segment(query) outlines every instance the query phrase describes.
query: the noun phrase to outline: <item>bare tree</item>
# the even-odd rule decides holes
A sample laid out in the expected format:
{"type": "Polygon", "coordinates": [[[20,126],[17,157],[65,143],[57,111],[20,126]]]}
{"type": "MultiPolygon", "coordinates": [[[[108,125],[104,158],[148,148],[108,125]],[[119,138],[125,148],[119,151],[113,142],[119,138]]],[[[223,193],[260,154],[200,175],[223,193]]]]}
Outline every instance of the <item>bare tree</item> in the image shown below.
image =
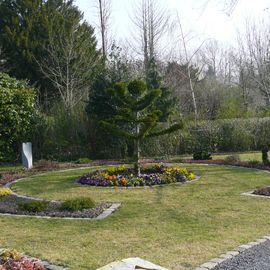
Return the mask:
{"type": "Polygon", "coordinates": [[[48,46],[45,48],[48,53],[48,57],[40,61],[37,61],[41,71],[45,77],[49,79],[58,91],[60,96],[67,111],[72,111],[73,109],[82,99],[87,98],[90,84],[97,64],[99,60],[98,54],[96,50],[96,42],[92,35],[94,30],[88,25],[84,23],[80,25],[73,25],[70,33],[61,32],[58,36],[50,37],[48,46]]]}
{"type": "Polygon", "coordinates": [[[220,44],[215,40],[210,40],[205,43],[199,53],[199,61],[204,67],[203,69],[207,68],[208,70],[211,68],[214,77],[221,83],[226,85],[230,85],[234,84],[235,78],[235,55],[232,48],[227,48],[220,44]]]}
{"type": "Polygon", "coordinates": [[[203,12],[211,2],[215,3],[219,8],[229,16],[232,14],[237,5],[239,1],[240,0],[218,0],[220,1],[212,0],[205,0],[202,5],[201,7],[203,12]]]}
{"type": "Polygon", "coordinates": [[[238,39],[241,56],[242,60],[241,65],[242,72],[246,71],[248,78],[252,78],[250,88],[259,91],[264,98],[268,106],[270,106],[270,79],[269,75],[270,71],[270,39],[269,22],[266,24],[261,22],[260,24],[248,21],[246,24],[246,28],[244,34],[238,39]]]}
{"type": "Polygon", "coordinates": [[[190,60],[192,59],[189,59],[187,49],[186,42],[182,26],[179,16],[178,15],[178,20],[180,31],[182,41],[184,49],[185,59],[186,60],[187,72],[189,83],[190,90],[192,98],[194,110],[194,114],[195,124],[197,121],[198,116],[197,103],[196,98],[194,90],[193,82],[192,80],[190,68],[190,60]]]}
{"type": "Polygon", "coordinates": [[[98,4],[97,9],[98,9],[99,25],[100,32],[102,45],[102,51],[104,59],[106,59],[109,46],[109,39],[108,34],[110,25],[111,11],[111,0],[98,0],[98,4]]]}
{"type": "Polygon", "coordinates": [[[158,51],[161,40],[168,28],[169,21],[169,17],[166,9],[162,8],[156,0],[141,0],[139,5],[135,8],[135,15],[132,19],[134,23],[137,28],[137,33],[133,35],[134,40],[138,43],[134,46],[140,47],[139,52],[143,53],[144,67],[146,72],[150,67],[151,61],[156,58],[158,58],[158,51]]]}

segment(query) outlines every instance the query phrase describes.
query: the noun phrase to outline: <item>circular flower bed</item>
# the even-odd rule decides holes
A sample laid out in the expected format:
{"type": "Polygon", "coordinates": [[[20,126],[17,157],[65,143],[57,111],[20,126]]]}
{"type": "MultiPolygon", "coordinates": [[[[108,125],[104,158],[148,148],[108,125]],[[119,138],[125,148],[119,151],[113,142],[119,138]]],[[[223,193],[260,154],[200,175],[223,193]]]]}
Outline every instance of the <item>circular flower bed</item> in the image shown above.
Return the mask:
{"type": "Polygon", "coordinates": [[[139,176],[134,175],[133,169],[129,169],[125,166],[111,167],[106,170],[99,170],[86,174],[82,176],[78,179],[78,183],[88,185],[95,186],[110,187],[114,186],[125,187],[150,186],[168,184],[179,182],[184,182],[193,180],[196,178],[194,174],[186,169],[178,166],[174,167],[168,167],[164,165],[154,165],[154,166],[143,168],[139,176]]]}

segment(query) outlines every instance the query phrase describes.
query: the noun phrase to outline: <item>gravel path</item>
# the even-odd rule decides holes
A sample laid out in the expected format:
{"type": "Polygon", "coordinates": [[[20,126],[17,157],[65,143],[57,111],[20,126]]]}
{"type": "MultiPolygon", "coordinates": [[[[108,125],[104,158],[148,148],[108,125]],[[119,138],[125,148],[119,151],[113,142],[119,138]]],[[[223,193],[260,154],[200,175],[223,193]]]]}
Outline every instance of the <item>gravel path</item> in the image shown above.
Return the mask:
{"type": "Polygon", "coordinates": [[[239,255],[220,264],[212,269],[213,270],[270,270],[270,240],[265,241],[265,242],[251,248],[243,252],[239,255]]]}

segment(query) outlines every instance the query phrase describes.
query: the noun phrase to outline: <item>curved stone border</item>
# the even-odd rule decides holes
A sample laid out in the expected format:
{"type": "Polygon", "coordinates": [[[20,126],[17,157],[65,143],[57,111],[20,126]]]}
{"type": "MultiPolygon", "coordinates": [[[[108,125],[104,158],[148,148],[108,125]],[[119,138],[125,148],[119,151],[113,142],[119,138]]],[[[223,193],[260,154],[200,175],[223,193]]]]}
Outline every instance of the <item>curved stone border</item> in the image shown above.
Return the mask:
{"type": "Polygon", "coordinates": [[[220,264],[237,256],[241,253],[255,246],[265,242],[265,241],[270,240],[270,234],[269,236],[265,236],[256,240],[257,241],[250,242],[246,244],[238,246],[233,250],[225,253],[216,258],[212,259],[207,262],[203,264],[198,267],[197,267],[192,270],[209,270],[214,268],[220,264]]]}
{"type": "MultiPolygon", "coordinates": [[[[51,264],[51,263],[47,261],[39,260],[42,265],[48,270],[69,270],[69,268],[57,265],[51,264]]],[[[36,258],[26,255],[23,254],[23,256],[24,256],[30,259],[36,259],[36,258]]],[[[7,248],[0,248],[0,252],[7,250],[9,249],[7,248]]]]}
{"type": "MultiPolygon", "coordinates": [[[[54,217],[48,216],[28,215],[24,215],[5,213],[0,213],[0,216],[4,216],[25,217],[31,217],[43,219],[54,219],[75,220],[101,220],[107,217],[117,210],[121,205],[121,203],[112,203],[112,205],[108,208],[103,211],[100,215],[94,218],[89,218],[69,217],[54,217]]],[[[28,177],[24,177],[24,178],[17,179],[4,185],[4,187],[8,188],[12,191],[12,195],[21,198],[35,200],[39,201],[43,201],[44,199],[37,198],[29,196],[23,195],[18,194],[11,189],[11,185],[27,178],[28,177]]],[[[78,169],[78,168],[70,169],[59,171],[56,172],[64,172],[78,169]]],[[[42,173],[29,177],[34,177],[46,174],[47,173],[42,173]]],[[[80,167],[79,169],[85,169],[85,167],[80,167]]],[[[49,201],[53,202],[57,202],[58,201],[52,200],[49,201]]]]}
{"type": "Polygon", "coordinates": [[[241,193],[241,195],[249,196],[252,197],[263,198],[270,199],[270,196],[262,195],[254,194],[252,193],[256,190],[248,192],[241,193]]]}
{"type": "Polygon", "coordinates": [[[113,203],[110,207],[104,210],[99,216],[92,218],[74,217],[66,217],[48,216],[29,215],[25,215],[6,213],[0,213],[0,216],[20,217],[34,218],[43,219],[52,219],[71,220],[101,220],[107,217],[117,210],[121,205],[121,203],[113,203]]]}
{"type": "MultiPolygon", "coordinates": [[[[98,216],[94,218],[85,218],[63,217],[54,217],[48,216],[28,215],[24,215],[5,213],[0,213],[0,216],[4,216],[23,217],[31,217],[43,219],[54,219],[75,220],[101,220],[107,217],[117,210],[121,205],[121,203],[113,203],[110,207],[106,209],[98,216]]],[[[23,180],[27,178],[36,177],[47,174],[49,172],[45,172],[45,173],[38,174],[28,177],[24,177],[10,182],[4,185],[4,187],[9,188],[10,188],[12,192],[12,195],[16,196],[20,198],[35,200],[39,201],[43,201],[44,199],[23,195],[18,194],[11,189],[11,184],[12,185],[23,180]]],[[[201,177],[202,176],[197,176],[196,179],[190,181],[184,182],[179,182],[170,184],[171,185],[176,184],[193,183],[198,181],[201,177]]],[[[87,169],[87,167],[82,167],[78,168],[74,168],[56,171],[59,172],[65,172],[80,169],[87,169]]],[[[156,185],[149,187],[151,186],[135,187],[136,188],[150,188],[155,187],[168,186],[169,184],[165,185],[156,185]]],[[[124,188],[128,189],[133,187],[121,187],[119,188],[124,188]]],[[[96,167],[92,167],[93,169],[101,167],[99,166],[94,166],[96,167]]],[[[56,202],[55,200],[51,200],[51,202],[56,202]]],[[[108,167],[112,166],[116,166],[114,165],[109,165],[108,167]]],[[[110,188],[116,188],[114,187],[107,187],[110,188]]],[[[84,186],[80,184],[76,182],[79,185],[84,186]]]]}

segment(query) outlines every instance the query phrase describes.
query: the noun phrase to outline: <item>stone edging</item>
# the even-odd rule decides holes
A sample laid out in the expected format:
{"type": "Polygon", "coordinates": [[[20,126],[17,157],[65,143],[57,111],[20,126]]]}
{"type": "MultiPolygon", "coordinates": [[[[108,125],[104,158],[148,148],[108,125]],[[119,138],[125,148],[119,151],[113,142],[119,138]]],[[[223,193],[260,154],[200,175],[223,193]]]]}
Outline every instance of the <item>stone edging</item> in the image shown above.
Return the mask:
{"type": "Polygon", "coordinates": [[[251,192],[245,192],[240,194],[242,195],[249,196],[253,197],[262,198],[270,199],[270,196],[263,195],[253,194],[254,191],[249,191],[251,192]]]}
{"type": "MultiPolygon", "coordinates": [[[[48,270],[69,270],[69,268],[62,266],[51,264],[51,263],[47,261],[39,260],[42,265],[48,270]]],[[[29,256],[23,254],[23,256],[24,256],[30,259],[36,259],[36,258],[29,256]]],[[[9,249],[4,248],[0,248],[0,252],[7,250],[9,249]]]]}
{"type": "Polygon", "coordinates": [[[71,220],[101,220],[107,217],[117,210],[121,205],[121,203],[113,203],[110,207],[104,210],[99,216],[92,218],[73,217],[67,217],[47,216],[29,215],[25,215],[6,213],[0,213],[0,216],[20,217],[34,218],[45,219],[52,219],[71,220]]]}
{"type": "Polygon", "coordinates": [[[209,261],[203,264],[198,267],[197,267],[192,270],[209,270],[214,268],[220,264],[237,256],[241,253],[255,246],[265,242],[265,241],[270,240],[270,234],[269,236],[265,236],[256,240],[257,241],[250,242],[247,244],[241,245],[237,247],[233,250],[225,253],[216,258],[212,259],[209,261]]]}
{"type": "MultiPolygon", "coordinates": [[[[69,217],[55,217],[47,216],[29,215],[25,215],[6,213],[0,213],[0,216],[5,216],[24,217],[31,217],[43,219],[55,219],[74,220],[101,220],[107,217],[117,210],[121,205],[121,203],[112,203],[112,205],[108,208],[103,211],[100,215],[94,218],[89,218],[69,217]]],[[[16,193],[11,189],[12,193],[12,195],[16,196],[20,198],[35,200],[39,201],[43,201],[44,199],[37,198],[29,196],[24,195],[20,195],[16,193]]],[[[15,180],[4,185],[4,187],[9,188],[10,188],[12,184],[16,183],[25,179],[26,178],[22,178],[15,180]]],[[[53,202],[57,202],[58,201],[52,200],[49,201],[53,202]]],[[[40,175],[36,175],[34,176],[38,176],[40,175]]]]}
{"type": "MultiPolygon", "coordinates": [[[[225,253],[216,258],[212,259],[205,263],[194,269],[192,270],[208,270],[212,269],[220,264],[237,256],[244,251],[249,249],[255,246],[265,242],[265,241],[270,240],[270,236],[265,236],[263,237],[258,239],[254,241],[247,244],[241,245],[237,247],[233,250],[225,253]]],[[[251,192],[245,192],[240,194],[242,195],[261,198],[270,198],[270,196],[267,196],[252,194],[255,191],[249,191],[251,192]]],[[[228,165],[228,166],[240,168],[244,168],[251,169],[264,172],[269,174],[270,172],[266,170],[263,170],[255,168],[250,168],[238,166],[228,165]]],[[[202,165],[217,165],[215,164],[199,164],[202,165]]],[[[223,165],[219,165],[217,166],[221,166],[223,165]]]]}

